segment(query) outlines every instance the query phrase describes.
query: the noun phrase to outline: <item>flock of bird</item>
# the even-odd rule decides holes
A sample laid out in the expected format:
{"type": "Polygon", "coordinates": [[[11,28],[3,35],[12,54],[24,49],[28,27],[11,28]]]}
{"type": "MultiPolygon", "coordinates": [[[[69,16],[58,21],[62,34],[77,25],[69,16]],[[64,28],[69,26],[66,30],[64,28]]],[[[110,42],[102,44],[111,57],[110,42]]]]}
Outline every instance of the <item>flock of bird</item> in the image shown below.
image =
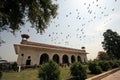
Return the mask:
{"type": "MultiPolygon", "coordinates": [[[[64,13],[63,19],[61,18],[63,17],[59,16],[60,13],[58,13],[58,17],[57,15],[56,19],[51,21],[51,23],[54,27],[53,28],[54,31],[52,31],[47,35],[49,36],[45,38],[48,38],[45,40],[49,40],[48,39],[54,43],[55,44],[62,44],[72,46],[70,42],[70,39],[75,38],[79,40],[80,41],[85,41],[83,40],[87,39],[86,31],[87,27],[89,27],[90,24],[95,22],[98,19],[105,18],[103,17],[108,17],[109,15],[109,13],[107,11],[108,9],[112,11],[110,12],[114,12],[115,10],[114,6],[113,8],[109,8],[109,7],[105,5],[101,5],[100,0],[91,0],[93,1],[89,3],[87,2],[83,2],[82,5],[84,6],[85,10],[83,11],[80,10],[78,6],[78,9],[75,9],[74,12],[70,11],[65,14],[64,13]],[[68,21],[71,17],[72,16],[74,15],[75,21],[77,21],[81,24],[77,25],[80,27],[75,27],[76,26],[72,25],[69,23],[67,23],[69,24],[65,23],[66,24],[68,25],[61,24],[59,20],[61,19],[63,20],[66,19],[68,18],[68,21]],[[81,12],[85,12],[90,16],[83,15],[82,16],[81,12]],[[69,31],[68,32],[63,29],[61,29],[59,28],[67,28],[69,31]],[[57,28],[61,30],[58,31],[55,31],[54,28],[57,28]],[[72,30],[73,28],[70,27],[74,27],[74,30],[75,31],[72,30]],[[73,35],[72,32],[76,32],[73,35]],[[97,9],[99,11],[94,10],[97,9]],[[93,8],[94,6],[94,9],[93,8]]],[[[116,2],[117,4],[117,0],[113,0],[115,4],[116,2]]],[[[108,22],[112,20],[112,19],[111,17],[108,21],[108,22]]],[[[57,1],[59,0],[54,0],[57,1]]],[[[63,0],[66,1],[68,0],[63,0]]],[[[105,24],[107,23],[106,21],[105,24]]],[[[81,3],[80,4],[81,6],[81,3]]]]}

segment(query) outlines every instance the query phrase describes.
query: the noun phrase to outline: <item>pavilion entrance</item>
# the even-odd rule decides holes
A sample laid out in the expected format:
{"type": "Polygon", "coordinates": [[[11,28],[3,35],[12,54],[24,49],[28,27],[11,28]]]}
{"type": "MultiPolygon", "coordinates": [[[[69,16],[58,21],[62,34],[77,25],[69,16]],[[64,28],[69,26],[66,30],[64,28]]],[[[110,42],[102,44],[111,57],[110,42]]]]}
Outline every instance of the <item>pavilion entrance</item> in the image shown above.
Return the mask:
{"type": "Polygon", "coordinates": [[[45,53],[41,55],[40,60],[40,64],[41,64],[45,63],[49,61],[49,57],[48,54],[45,53]]]}

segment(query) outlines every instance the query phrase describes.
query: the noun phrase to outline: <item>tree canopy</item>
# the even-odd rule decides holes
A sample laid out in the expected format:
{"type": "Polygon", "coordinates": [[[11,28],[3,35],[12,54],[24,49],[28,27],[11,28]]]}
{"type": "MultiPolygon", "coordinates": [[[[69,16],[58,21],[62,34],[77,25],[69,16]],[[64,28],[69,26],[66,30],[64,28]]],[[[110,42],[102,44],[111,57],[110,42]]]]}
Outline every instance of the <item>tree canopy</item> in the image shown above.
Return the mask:
{"type": "Polygon", "coordinates": [[[116,32],[113,31],[109,29],[107,30],[105,30],[107,31],[103,33],[104,39],[104,41],[102,42],[104,50],[106,50],[106,51],[112,60],[113,59],[120,59],[120,48],[119,50],[120,46],[120,35],[116,32]]]}
{"type": "Polygon", "coordinates": [[[103,51],[99,51],[98,54],[98,56],[97,56],[99,60],[109,60],[109,57],[107,53],[103,51]]]}
{"type": "Polygon", "coordinates": [[[0,0],[0,31],[4,31],[5,30],[9,31],[13,33],[21,28],[21,26],[25,24],[27,20],[28,21],[32,24],[32,27],[36,29],[38,33],[39,32],[42,33],[47,27],[48,23],[50,22],[51,18],[55,18],[56,14],[57,16],[57,11],[58,5],[53,3],[52,0],[0,0]]]}

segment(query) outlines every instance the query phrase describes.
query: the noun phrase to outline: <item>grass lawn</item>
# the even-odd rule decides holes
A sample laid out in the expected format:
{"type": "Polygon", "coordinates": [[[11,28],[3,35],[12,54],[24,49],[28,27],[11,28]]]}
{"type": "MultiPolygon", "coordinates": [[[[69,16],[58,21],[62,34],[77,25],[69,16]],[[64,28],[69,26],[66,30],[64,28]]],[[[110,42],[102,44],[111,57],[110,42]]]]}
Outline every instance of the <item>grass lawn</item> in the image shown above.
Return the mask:
{"type": "MultiPolygon", "coordinates": [[[[20,72],[4,72],[3,75],[2,80],[39,80],[38,75],[38,69],[26,69],[28,70],[24,70],[20,72]]],[[[70,74],[70,69],[68,68],[60,68],[61,70],[60,80],[66,80],[70,78],[71,77],[70,74]]],[[[95,75],[88,74],[87,76],[90,77],[95,76],[95,75]]]]}
{"type": "Polygon", "coordinates": [[[24,70],[20,72],[7,72],[3,73],[3,75],[2,80],[40,80],[37,78],[38,74],[38,69],[26,69],[28,70],[24,70]]]}

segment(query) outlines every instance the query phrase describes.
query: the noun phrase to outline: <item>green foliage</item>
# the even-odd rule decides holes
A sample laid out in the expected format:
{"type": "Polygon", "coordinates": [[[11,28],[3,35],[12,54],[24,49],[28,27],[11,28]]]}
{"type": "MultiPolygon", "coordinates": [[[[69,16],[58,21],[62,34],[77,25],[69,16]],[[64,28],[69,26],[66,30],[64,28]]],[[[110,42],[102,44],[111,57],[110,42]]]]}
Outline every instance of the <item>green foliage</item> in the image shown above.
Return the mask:
{"type": "Polygon", "coordinates": [[[116,60],[116,61],[119,65],[120,67],[120,60],[116,60]]]}
{"type": "Polygon", "coordinates": [[[109,60],[109,63],[112,69],[114,64],[114,63],[115,62],[111,60],[110,62],[109,60]]]}
{"type": "Polygon", "coordinates": [[[19,30],[21,26],[22,25],[23,25],[28,21],[32,24],[32,28],[33,26],[37,31],[38,32],[42,33],[45,29],[50,21],[50,19],[55,17],[57,15],[57,11],[58,5],[54,4],[53,4],[52,0],[0,0],[0,31],[6,30],[9,31],[13,32],[19,30]]]}
{"type": "Polygon", "coordinates": [[[12,69],[15,71],[19,70],[18,69],[17,64],[17,62],[14,62],[10,65],[12,65],[12,69]]]}
{"type": "Polygon", "coordinates": [[[103,51],[99,51],[98,54],[98,59],[101,60],[109,60],[110,59],[107,53],[103,51]]]}
{"type": "Polygon", "coordinates": [[[108,29],[107,31],[103,33],[104,39],[104,41],[102,42],[104,50],[106,50],[106,51],[111,59],[120,59],[120,53],[119,55],[120,51],[120,48],[119,50],[120,46],[120,34],[119,36],[117,32],[113,32],[112,30],[108,29]]]}
{"type": "Polygon", "coordinates": [[[1,80],[2,76],[2,71],[0,71],[0,80],[1,80]]]}
{"type": "Polygon", "coordinates": [[[101,67],[97,65],[96,67],[95,65],[95,74],[99,74],[103,72],[102,71],[101,67]]]}
{"type": "Polygon", "coordinates": [[[119,67],[119,63],[114,63],[112,67],[112,68],[116,68],[119,67]]]}
{"type": "Polygon", "coordinates": [[[110,69],[111,67],[108,61],[101,61],[97,64],[103,69],[101,70],[106,71],[110,69]]]}
{"type": "Polygon", "coordinates": [[[11,62],[13,63],[1,63],[0,66],[0,70],[4,72],[9,71],[17,71],[18,70],[17,65],[17,63],[15,62],[11,62]]]}
{"type": "Polygon", "coordinates": [[[109,61],[109,65],[110,64],[112,68],[116,68],[120,66],[120,61],[109,61]]]}
{"type": "Polygon", "coordinates": [[[0,70],[3,71],[8,71],[9,69],[9,63],[3,63],[1,64],[0,65],[0,70]]]}
{"type": "Polygon", "coordinates": [[[90,70],[92,74],[98,74],[102,73],[102,70],[100,66],[98,66],[97,62],[89,62],[88,66],[89,64],[89,70],[90,70]]]}
{"type": "Polygon", "coordinates": [[[44,64],[40,66],[39,72],[39,76],[40,80],[59,80],[60,74],[60,72],[59,65],[53,61],[49,61],[49,62],[44,64]]]}
{"type": "Polygon", "coordinates": [[[71,73],[72,76],[77,77],[77,80],[85,80],[87,78],[87,74],[85,69],[80,62],[75,62],[71,65],[70,69],[71,73]]]}

